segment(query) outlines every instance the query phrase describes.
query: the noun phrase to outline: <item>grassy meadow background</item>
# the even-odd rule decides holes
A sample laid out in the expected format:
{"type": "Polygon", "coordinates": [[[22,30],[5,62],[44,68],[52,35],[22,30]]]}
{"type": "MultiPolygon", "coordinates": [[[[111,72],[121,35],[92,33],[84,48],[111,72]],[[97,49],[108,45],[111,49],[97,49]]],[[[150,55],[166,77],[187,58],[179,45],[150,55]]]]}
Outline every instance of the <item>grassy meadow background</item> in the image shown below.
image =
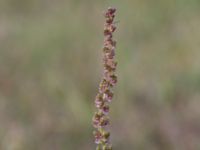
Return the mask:
{"type": "Polygon", "coordinates": [[[114,150],[200,150],[200,18],[200,0],[194,0],[88,0],[0,0],[0,150],[94,150],[95,146],[93,140],[91,120],[94,110],[94,98],[97,92],[102,73],[101,52],[103,37],[102,33],[104,20],[101,12],[109,6],[115,6],[117,10],[118,29],[114,35],[117,42],[117,54],[118,68],[117,72],[119,80],[115,90],[115,96],[111,105],[112,141],[114,150]]]}

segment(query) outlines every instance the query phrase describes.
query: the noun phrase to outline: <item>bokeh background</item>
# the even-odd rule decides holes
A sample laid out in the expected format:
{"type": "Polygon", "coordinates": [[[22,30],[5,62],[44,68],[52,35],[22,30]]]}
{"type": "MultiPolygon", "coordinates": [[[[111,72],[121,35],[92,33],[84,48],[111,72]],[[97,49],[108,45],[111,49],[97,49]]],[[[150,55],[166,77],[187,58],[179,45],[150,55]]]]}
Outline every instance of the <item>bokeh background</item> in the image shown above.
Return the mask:
{"type": "Polygon", "coordinates": [[[118,42],[117,48],[118,74],[119,81],[115,90],[115,96],[111,106],[112,140],[114,150],[200,150],[200,28],[200,0],[102,0],[98,1],[90,0],[0,0],[0,150],[94,150],[95,146],[93,140],[91,119],[95,110],[93,101],[97,92],[102,73],[101,49],[103,41],[102,33],[104,20],[101,12],[109,6],[115,6],[117,10],[118,29],[115,34],[115,38],[118,42]]]}

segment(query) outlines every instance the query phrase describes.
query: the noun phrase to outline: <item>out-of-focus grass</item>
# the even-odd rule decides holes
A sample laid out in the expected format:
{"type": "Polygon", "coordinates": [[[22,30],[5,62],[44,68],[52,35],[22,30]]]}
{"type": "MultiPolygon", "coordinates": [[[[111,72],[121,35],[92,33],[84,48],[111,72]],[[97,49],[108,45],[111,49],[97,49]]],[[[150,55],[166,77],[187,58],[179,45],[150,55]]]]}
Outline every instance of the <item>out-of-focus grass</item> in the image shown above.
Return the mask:
{"type": "Polygon", "coordinates": [[[111,110],[112,130],[112,139],[115,150],[130,150],[134,149],[147,150],[198,150],[200,141],[200,112],[199,108],[200,102],[200,69],[199,49],[200,31],[200,2],[196,0],[164,0],[158,1],[154,0],[116,1],[88,1],[70,0],[65,1],[13,0],[1,0],[0,5],[0,122],[0,149],[5,150],[39,150],[94,149],[91,120],[94,109],[93,102],[101,76],[101,45],[103,41],[102,30],[103,22],[102,11],[111,4],[118,8],[117,16],[118,24],[118,29],[114,36],[118,42],[117,53],[119,82],[115,90],[115,95],[111,110]]]}

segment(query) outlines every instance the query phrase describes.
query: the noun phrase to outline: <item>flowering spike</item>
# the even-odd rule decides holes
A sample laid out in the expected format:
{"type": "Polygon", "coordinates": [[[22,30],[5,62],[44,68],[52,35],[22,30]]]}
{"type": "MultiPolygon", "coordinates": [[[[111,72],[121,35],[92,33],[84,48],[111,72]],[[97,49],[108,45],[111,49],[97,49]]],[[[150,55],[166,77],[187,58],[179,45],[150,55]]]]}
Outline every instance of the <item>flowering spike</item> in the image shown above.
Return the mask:
{"type": "Polygon", "coordinates": [[[97,145],[96,150],[112,150],[112,147],[110,143],[110,132],[106,130],[110,122],[108,115],[110,108],[109,104],[112,100],[113,96],[112,88],[117,82],[117,76],[115,75],[115,71],[117,66],[117,62],[114,59],[115,55],[116,41],[112,39],[113,37],[113,33],[116,29],[115,25],[114,20],[116,9],[114,8],[109,7],[105,13],[104,12],[105,21],[106,19],[104,26],[104,34],[103,55],[103,67],[104,65],[103,77],[100,83],[99,87],[99,91],[95,99],[95,105],[98,111],[94,114],[93,119],[93,125],[96,129],[94,132],[95,142],[97,145]]]}

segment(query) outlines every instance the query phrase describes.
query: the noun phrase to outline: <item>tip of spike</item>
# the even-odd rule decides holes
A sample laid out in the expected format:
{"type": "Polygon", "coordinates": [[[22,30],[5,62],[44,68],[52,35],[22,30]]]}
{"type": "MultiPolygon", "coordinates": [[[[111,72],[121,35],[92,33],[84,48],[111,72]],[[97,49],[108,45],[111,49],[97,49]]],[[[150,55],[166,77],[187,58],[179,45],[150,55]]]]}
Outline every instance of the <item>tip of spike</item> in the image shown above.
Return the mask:
{"type": "Polygon", "coordinates": [[[115,13],[116,12],[116,8],[112,7],[108,7],[108,11],[112,13],[115,13]]]}

